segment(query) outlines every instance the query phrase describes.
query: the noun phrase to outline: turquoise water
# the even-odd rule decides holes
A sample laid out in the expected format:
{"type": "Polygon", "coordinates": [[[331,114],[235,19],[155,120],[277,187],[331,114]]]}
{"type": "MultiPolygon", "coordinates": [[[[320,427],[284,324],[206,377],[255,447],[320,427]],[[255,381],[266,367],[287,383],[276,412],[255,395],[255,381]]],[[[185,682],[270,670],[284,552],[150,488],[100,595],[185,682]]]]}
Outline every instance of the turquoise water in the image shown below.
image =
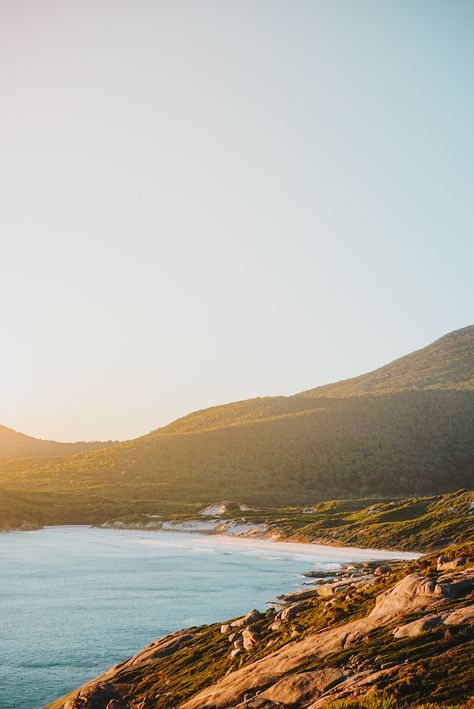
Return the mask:
{"type": "MultiPolygon", "coordinates": [[[[301,571],[361,557],[351,551],[304,545],[285,545],[268,542],[211,537],[197,534],[174,532],[119,531],[81,527],[53,527],[35,532],[0,534],[0,709],[36,709],[136,652],[149,642],[175,629],[224,619],[244,613],[253,607],[264,608],[267,600],[302,583],[301,571]]],[[[374,558],[374,554],[364,553],[365,558],[374,558]]]]}

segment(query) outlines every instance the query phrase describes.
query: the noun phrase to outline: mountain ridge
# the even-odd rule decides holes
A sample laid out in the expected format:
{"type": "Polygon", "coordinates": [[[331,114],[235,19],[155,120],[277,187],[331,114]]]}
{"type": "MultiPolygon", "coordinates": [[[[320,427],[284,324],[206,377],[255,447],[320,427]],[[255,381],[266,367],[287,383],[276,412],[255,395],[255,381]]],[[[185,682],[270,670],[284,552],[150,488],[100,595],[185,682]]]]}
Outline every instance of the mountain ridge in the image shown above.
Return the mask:
{"type": "Polygon", "coordinates": [[[391,394],[403,391],[451,390],[455,391],[474,390],[474,325],[470,325],[444,335],[425,347],[398,358],[388,364],[364,374],[351,378],[313,388],[288,396],[258,397],[197,410],[177,419],[166,425],[147,434],[151,436],[166,433],[186,432],[192,430],[208,430],[216,427],[216,415],[227,425],[250,420],[272,418],[276,412],[280,415],[318,409],[322,404],[308,401],[312,399],[337,398],[348,398],[378,394],[391,394]],[[376,387],[358,390],[357,386],[392,371],[407,363],[411,364],[415,360],[419,370],[420,364],[426,372],[428,361],[434,353],[438,355],[441,351],[444,368],[438,366],[432,374],[428,386],[391,386],[382,390],[376,387]],[[456,368],[455,375],[458,381],[438,381],[441,373],[453,375],[453,360],[466,366],[456,368]],[[202,419],[206,424],[200,429],[198,424],[202,419]]]}
{"type": "Polygon", "coordinates": [[[474,325],[469,325],[463,328],[448,333],[426,346],[394,360],[389,363],[367,373],[343,380],[300,392],[297,396],[317,397],[322,396],[350,396],[373,393],[387,393],[404,390],[451,389],[474,389],[474,363],[473,359],[474,339],[474,325]],[[406,365],[413,367],[414,363],[419,376],[407,380],[406,365]],[[431,369],[426,366],[428,360],[437,357],[431,369]],[[404,385],[400,384],[400,376],[404,377],[404,385]],[[446,377],[449,372],[450,379],[446,382],[446,377]]]}
{"type": "MultiPolygon", "coordinates": [[[[332,398],[349,398],[377,394],[388,394],[403,391],[449,390],[461,391],[474,389],[474,324],[450,332],[423,347],[364,374],[311,388],[288,396],[260,396],[208,407],[191,412],[136,438],[125,441],[82,441],[65,443],[35,438],[0,424],[0,459],[8,456],[3,454],[4,444],[2,437],[4,430],[35,443],[61,447],[77,447],[78,453],[81,446],[88,450],[141,440],[150,436],[211,429],[216,428],[216,414],[220,419],[220,425],[231,425],[257,419],[261,420],[273,418],[276,416],[315,410],[322,405],[306,400],[332,398]],[[456,372],[457,381],[436,381],[430,380],[427,386],[398,386],[393,385],[383,388],[375,386],[370,387],[370,380],[380,381],[381,375],[397,370],[400,366],[431,355],[439,350],[442,345],[456,343],[457,347],[443,352],[444,360],[448,359],[448,371],[453,377],[453,357],[462,360],[471,369],[456,372]],[[201,427],[200,420],[204,420],[205,425],[201,427]]],[[[440,370],[439,366],[436,372],[439,378],[440,370]]]]}

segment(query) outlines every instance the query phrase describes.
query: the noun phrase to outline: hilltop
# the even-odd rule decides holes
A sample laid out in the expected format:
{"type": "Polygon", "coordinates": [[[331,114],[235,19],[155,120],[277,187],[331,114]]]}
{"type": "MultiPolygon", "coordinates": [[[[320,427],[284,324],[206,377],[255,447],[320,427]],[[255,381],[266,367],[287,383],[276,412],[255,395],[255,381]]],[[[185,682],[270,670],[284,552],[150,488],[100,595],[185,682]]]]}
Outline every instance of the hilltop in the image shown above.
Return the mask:
{"type": "Polygon", "coordinates": [[[349,397],[370,394],[384,394],[403,391],[452,390],[474,390],[474,324],[452,332],[440,338],[428,346],[400,358],[372,372],[350,379],[308,390],[298,396],[314,397],[349,397]]]}
{"type": "Polygon", "coordinates": [[[0,526],[15,526],[25,520],[34,523],[81,523],[100,522],[133,514],[193,510],[196,505],[222,499],[269,506],[309,504],[333,498],[431,495],[472,486],[474,462],[474,325],[451,333],[432,344],[371,373],[288,397],[257,398],[195,412],[140,438],[106,448],[57,459],[8,462],[0,467],[0,526]]]}
{"type": "Polygon", "coordinates": [[[48,458],[64,456],[94,450],[112,445],[114,442],[85,441],[73,442],[58,442],[50,440],[44,440],[35,438],[16,431],[3,425],[0,425],[0,459],[29,458],[48,458]]]}

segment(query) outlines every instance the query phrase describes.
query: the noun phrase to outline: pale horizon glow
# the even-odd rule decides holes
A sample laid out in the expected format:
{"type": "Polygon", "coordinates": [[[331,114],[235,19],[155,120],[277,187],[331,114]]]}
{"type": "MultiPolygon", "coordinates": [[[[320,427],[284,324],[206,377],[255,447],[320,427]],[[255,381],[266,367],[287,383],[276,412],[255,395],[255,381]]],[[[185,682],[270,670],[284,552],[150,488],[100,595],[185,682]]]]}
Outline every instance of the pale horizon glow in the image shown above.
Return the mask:
{"type": "Polygon", "coordinates": [[[0,353],[0,423],[33,436],[57,440],[132,439],[196,409],[257,396],[289,394],[366,372],[428,344],[449,331],[472,324],[474,243],[471,205],[474,183],[473,5],[467,1],[311,0],[97,0],[93,3],[74,0],[0,0],[0,79],[3,99],[0,115],[0,301],[3,338],[0,353]]]}

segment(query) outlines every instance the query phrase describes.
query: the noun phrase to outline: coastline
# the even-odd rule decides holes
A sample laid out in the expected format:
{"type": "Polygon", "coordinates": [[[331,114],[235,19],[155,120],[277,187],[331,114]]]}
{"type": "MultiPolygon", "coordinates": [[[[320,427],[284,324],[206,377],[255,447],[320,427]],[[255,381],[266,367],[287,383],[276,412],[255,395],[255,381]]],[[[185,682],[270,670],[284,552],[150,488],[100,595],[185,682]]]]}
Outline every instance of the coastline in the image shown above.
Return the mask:
{"type": "MultiPolygon", "coordinates": [[[[379,626],[377,620],[371,621],[371,607],[395,583],[406,583],[403,578],[417,569],[415,560],[421,555],[415,552],[322,545],[312,542],[279,541],[274,539],[178,531],[104,528],[83,525],[47,526],[44,531],[90,530],[97,537],[104,535],[108,547],[115,536],[119,544],[112,543],[112,547],[121,546],[120,539],[122,535],[132,539],[132,546],[128,545],[129,554],[135,555],[136,542],[150,550],[145,554],[153,556],[153,547],[171,546],[171,558],[183,551],[208,551],[220,554],[234,553],[254,557],[254,564],[280,565],[278,559],[299,559],[301,569],[284,583],[282,595],[270,595],[246,607],[252,609],[245,616],[217,612],[204,624],[189,621],[180,623],[179,629],[155,634],[157,639],[146,645],[134,655],[125,653],[118,657],[119,661],[108,670],[83,684],[75,683],[78,688],[51,702],[50,707],[65,709],[77,696],[93,697],[107,688],[111,698],[120,700],[124,686],[133,686],[142,671],[153,674],[155,665],[158,678],[164,670],[171,685],[174,681],[174,661],[185,663],[181,669],[187,678],[188,664],[197,646],[202,646],[204,655],[213,657],[216,652],[220,670],[216,679],[219,683],[229,670],[233,673],[264,656],[265,662],[272,663],[279,653],[303,649],[318,642],[320,632],[336,638],[347,631],[338,629],[341,621],[351,623],[351,617],[358,618],[366,633],[379,626]]],[[[211,663],[209,670],[196,666],[192,673],[198,705],[201,700],[199,691],[205,691],[207,672],[213,672],[211,663]]],[[[198,556],[201,570],[214,555],[198,556]]],[[[349,681],[352,670],[345,667],[343,674],[349,681]]],[[[176,692],[184,691],[177,676],[176,692]]],[[[377,643],[369,639],[377,656],[377,643]]],[[[362,666],[362,670],[369,676],[369,669],[362,666]]]]}
{"type": "Polygon", "coordinates": [[[326,563],[344,564],[353,562],[376,561],[406,561],[415,560],[423,556],[424,552],[416,552],[390,549],[362,547],[315,542],[300,542],[292,540],[278,539],[255,535],[215,533],[209,533],[184,529],[164,529],[140,528],[132,526],[92,525],[45,525],[40,528],[8,530],[9,533],[35,533],[43,530],[78,529],[92,529],[113,532],[133,532],[150,534],[149,542],[151,546],[155,535],[158,540],[160,535],[171,535],[175,534],[185,540],[189,534],[189,542],[197,540],[205,547],[211,547],[217,544],[221,548],[247,547],[251,551],[263,552],[268,551],[287,553],[296,558],[319,561],[321,556],[333,557],[326,563]],[[335,561],[334,556],[338,557],[335,561]]]}
{"type": "Polygon", "coordinates": [[[206,546],[212,546],[216,541],[223,546],[236,547],[242,545],[262,551],[278,551],[310,559],[316,555],[316,549],[318,556],[339,556],[341,560],[333,563],[346,563],[364,561],[415,560],[424,555],[424,551],[407,551],[395,549],[354,546],[343,543],[339,544],[323,540],[308,542],[287,540],[275,534],[269,535],[268,530],[256,533],[254,524],[250,533],[241,532],[235,533],[218,532],[213,530],[204,531],[200,529],[175,525],[163,528],[155,526],[146,526],[105,523],[101,525],[79,524],[75,525],[45,525],[36,527],[1,530],[5,533],[34,533],[49,529],[74,528],[94,529],[115,532],[125,531],[155,535],[168,534],[189,535],[200,540],[206,546]]]}
{"type": "Polygon", "coordinates": [[[205,533],[197,531],[174,529],[139,529],[132,527],[123,527],[119,528],[102,526],[97,529],[106,529],[110,531],[146,532],[154,535],[161,534],[173,534],[190,535],[199,540],[201,545],[211,547],[217,544],[222,548],[226,546],[235,548],[241,546],[246,547],[250,550],[289,553],[293,556],[309,560],[327,556],[332,558],[326,563],[336,563],[343,564],[352,562],[402,560],[415,560],[422,556],[423,552],[411,552],[389,549],[377,549],[344,545],[323,544],[318,542],[305,542],[287,541],[283,539],[272,539],[267,537],[254,535],[215,533],[205,533]]]}
{"type": "MultiPolygon", "coordinates": [[[[163,698],[157,707],[168,707],[169,691],[176,691],[176,705],[196,709],[203,707],[233,706],[242,700],[247,690],[253,691],[254,673],[261,663],[269,669],[276,692],[292,680],[292,673],[286,678],[286,664],[281,671],[280,657],[288,659],[290,669],[299,663],[304,674],[308,654],[324,664],[324,655],[333,650],[341,653],[342,669],[338,669],[338,698],[362,687],[380,672],[389,680],[404,669],[405,657],[396,644],[398,628],[405,628],[403,618],[421,610],[429,615],[432,604],[452,603],[453,593],[448,589],[441,594],[426,592],[433,566],[428,566],[423,573],[415,561],[421,554],[413,552],[334,546],[225,535],[143,530],[108,530],[134,534],[146,545],[161,545],[163,538],[175,545],[192,549],[244,550],[244,554],[260,555],[267,553],[266,559],[292,557],[316,563],[313,572],[301,574],[308,580],[292,591],[286,592],[267,603],[268,609],[262,612],[257,604],[244,615],[199,626],[187,627],[159,637],[137,653],[48,705],[48,709],[70,709],[69,703],[82,698],[94,700],[105,692],[107,697],[124,703],[129,708],[128,699],[163,698]],[[191,671],[192,692],[180,684],[181,674],[188,681],[189,664],[195,656],[197,646],[202,648],[204,657],[213,658],[191,671]],[[356,626],[358,630],[353,639],[364,641],[354,647],[356,662],[346,664],[345,644],[356,626]],[[373,636],[374,632],[386,634],[391,659],[387,662],[381,655],[378,638],[373,636]],[[141,682],[143,672],[155,689],[143,689],[141,682]],[[401,588],[403,598],[398,606],[397,593],[390,592],[392,587],[401,588]],[[368,665],[364,655],[368,646],[373,657],[368,665]],[[213,702],[221,691],[225,703],[213,702]],[[162,694],[164,672],[166,677],[166,692],[162,694]],[[214,676],[214,662],[218,662],[219,672],[214,676]]],[[[446,576],[446,583],[469,585],[469,577],[462,577],[456,572],[446,576]]],[[[334,671],[333,661],[329,662],[328,669],[315,670],[325,677],[325,671],[334,671]]],[[[451,607],[440,616],[441,626],[451,611],[451,607]]],[[[464,618],[464,606],[461,598],[458,616],[464,618]]],[[[327,687],[330,694],[333,690],[330,682],[327,687]]],[[[262,680],[263,688],[269,683],[262,680]]]]}
{"type": "Polygon", "coordinates": [[[217,539],[226,540],[230,544],[262,544],[262,549],[266,548],[310,556],[314,555],[316,546],[322,555],[332,555],[339,553],[345,559],[341,563],[353,561],[367,561],[416,560],[426,552],[422,551],[406,551],[399,549],[393,549],[356,546],[342,543],[338,544],[330,540],[298,541],[294,539],[286,539],[278,533],[260,525],[245,525],[249,528],[244,531],[241,524],[234,526],[235,532],[229,531],[232,527],[218,519],[213,521],[214,526],[209,526],[209,520],[198,526],[201,520],[189,520],[189,523],[162,522],[162,526],[154,525],[115,523],[106,523],[95,527],[99,529],[133,531],[137,532],[191,534],[203,539],[213,540],[217,539]],[[354,554],[356,558],[345,558],[354,554]],[[199,523],[195,525],[190,523],[199,523]]]}

